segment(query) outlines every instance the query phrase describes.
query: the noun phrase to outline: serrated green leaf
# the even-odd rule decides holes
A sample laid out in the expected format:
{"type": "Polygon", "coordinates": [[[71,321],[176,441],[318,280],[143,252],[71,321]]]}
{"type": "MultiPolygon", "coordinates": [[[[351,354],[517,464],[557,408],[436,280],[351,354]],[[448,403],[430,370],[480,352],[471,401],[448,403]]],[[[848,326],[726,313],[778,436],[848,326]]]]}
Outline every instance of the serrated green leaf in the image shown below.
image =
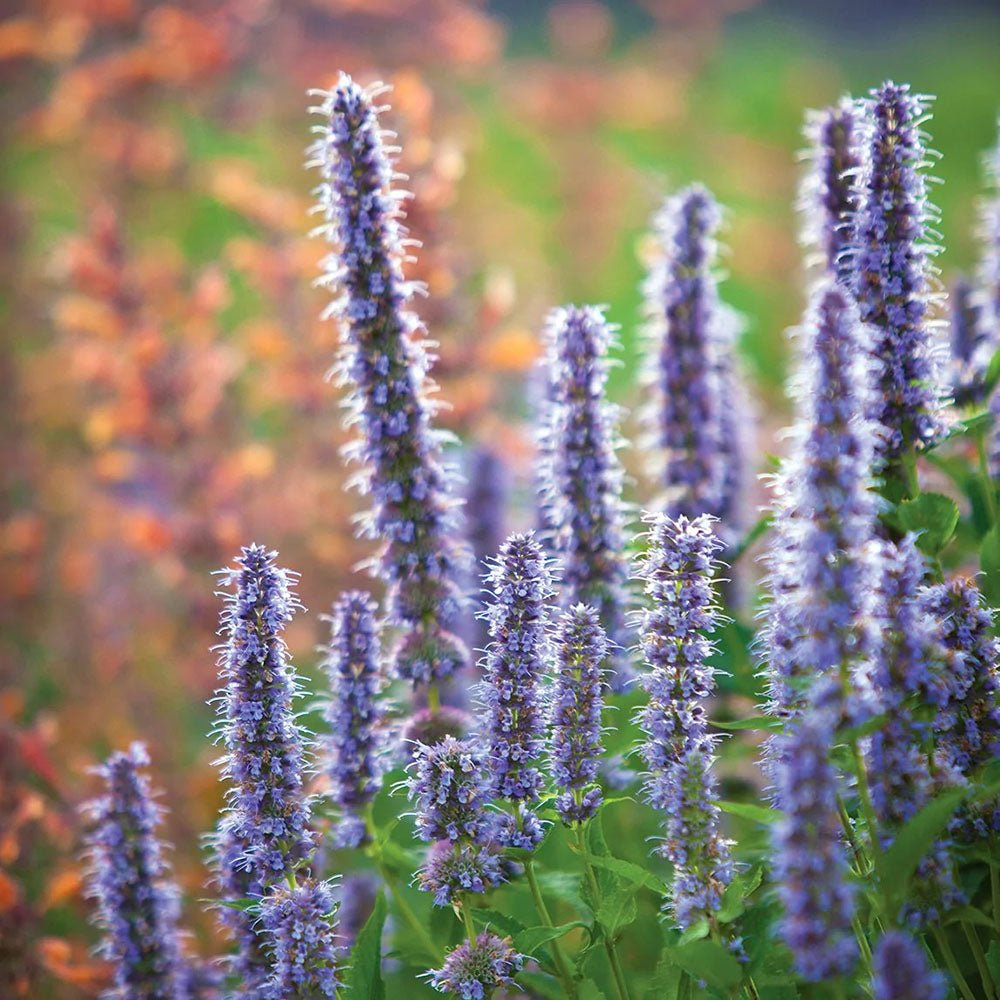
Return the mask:
{"type": "Polygon", "coordinates": [[[517,933],[514,937],[513,941],[515,949],[527,955],[533,955],[540,946],[559,938],[577,928],[587,926],[583,921],[574,921],[569,923],[554,927],[538,926],[526,929],[517,933]]]}
{"type": "MultiPolygon", "coordinates": [[[[594,867],[612,872],[626,882],[632,885],[647,887],[661,894],[667,894],[668,886],[652,872],[634,863],[614,857],[606,857],[589,854],[585,856],[594,867]]],[[[575,845],[570,844],[571,849],[576,850],[575,845]]]]}
{"type": "Polygon", "coordinates": [[[484,927],[488,926],[499,931],[506,936],[514,937],[527,929],[525,924],[513,917],[498,910],[483,908],[472,908],[471,912],[474,921],[484,927]]]}
{"type": "Polygon", "coordinates": [[[683,946],[693,941],[700,940],[709,936],[710,928],[707,919],[702,919],[695,922],[682,933],[677,944],[683,946]]]}
{"type": "Polygon", "coordinates": [[[600,988],[592,979],[587,979],[579,984],[578,989],[579,1000],[607,1000],[606,994],[600,988]]]}
{"type": "Polygon", "coordinates": [[[780,818],[781,814],[778,810],[749,803],[743,803],[721,800],[719,804],[720,809],[730,814],[742,817],[764,825],[771,825],[780,818]]]}
{"type": "Polygon", "coordinates": [[[350,996],[370,998],[370,1000],[385,1000],[385,987],[381,969],[382,938],[387,909],[383,892],[379,891],[376,895],[373,911],[358,934],[350,954],[349,964],[345,976],[345,984],[350,996]]]}
{"type": "Polygon", "coordinates": [[[932,556],[936,555],[947,545],[954,533],[959,519],[959,508],[953,499],[938,493],[926,492],[913,499],[902,500],[896,511],[896,518],[903,529],[917,534],[917,546],[924,552],[932,556]]]}
{"type": "Polygon", "coordinates": [[[763,870],[761,866],[757,866],[751,872],[735,877],[727,888],[723,896],[722,904],[717,914],[717,918],[720,923],[730,923],[745,912],[745,901],[760,886],[763,876],[763,870]]]}
{"type": "Polygon", "coordinates": [[[720,989],[726,989],[738,983],[742,977],[742,970],[739,962],[723,945],[711,940],[699,940],[683,945],[669,946],[665,949],[674,963],[694,977],[720,989]]]}
{"type": "Polygon", "coordinates": [[[680,982],[683,971],[673,961],[671,956],[665,951],[660,957],[653,977],[645,994],[644,1000],[660,1000],[679,996],[680,982]]]}
{"type": "Polygon", "coordinates": [[[595,915],[598,922],[605,930],[609,937],[613,937],[622,927],[626,926],[635,920],[637,915],[636,893],[631,885],[621,887],[604,896],[595,915]]]}

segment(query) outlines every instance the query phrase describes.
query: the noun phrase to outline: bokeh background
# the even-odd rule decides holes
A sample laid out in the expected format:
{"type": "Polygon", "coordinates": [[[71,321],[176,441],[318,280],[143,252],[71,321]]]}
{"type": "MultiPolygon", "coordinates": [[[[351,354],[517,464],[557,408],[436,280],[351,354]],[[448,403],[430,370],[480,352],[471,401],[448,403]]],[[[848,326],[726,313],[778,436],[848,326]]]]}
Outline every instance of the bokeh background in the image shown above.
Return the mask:
{"type": "MultiPolygon", "coordinates": [[[[318,319],[324,296],[310,285],[324,247],[308,238],[311,178],[301,167],[309,128],[306,88],[331,85],[340,69],[393,84],[391,123],[400,136],[412,191],[410,227],[425,246],[412,273],[430,286],[421,312],[441,347],[437,375],[451,408],[442,419],[469,446],[485,440],[504,453],[515,488],[511,522],[529,520],[531,445],[529,375],[545,310],[568,300],[606,303],[623,341],[611,389],[628,411],[634,398],[640,295],[648,218],[666,191],[702,179],[727,208],[724,298],[747,318],[742,348],[761,412],[761,471],[784,418],[785,329],[796,322],[804,301],[794,205],[803,112],[893,78],[938,96],[930,129],[938,151],[945,276],[972,265],[982,152],[993,142],[1000,99],[1000,12],[995,2],[671,0],[482,0],[40,0],[19,8],[5,3],[0,28],[0,324],[2,331],[0,571],[0,996],[94,996],[102,980],[80,890],[78,802],[94,789],[86,768],[111,747],[146,738],[171,809],[168,824],[180,880],[195,900],[205,876],[197,838],[212,825],[220,794],[208,741],[218,603],[211,574],[250,539],[276,547],[301,576],[305,614],[288,637],[299,667],[313,676],[324,611],[366,553],[351,535],[350,516],[363,501],[344,491],[337,392],[322,379],[336,347],[336,329],[318,319]]],[[[188,921],[204,939],[212,923],[191,910],[188,921]]]]}

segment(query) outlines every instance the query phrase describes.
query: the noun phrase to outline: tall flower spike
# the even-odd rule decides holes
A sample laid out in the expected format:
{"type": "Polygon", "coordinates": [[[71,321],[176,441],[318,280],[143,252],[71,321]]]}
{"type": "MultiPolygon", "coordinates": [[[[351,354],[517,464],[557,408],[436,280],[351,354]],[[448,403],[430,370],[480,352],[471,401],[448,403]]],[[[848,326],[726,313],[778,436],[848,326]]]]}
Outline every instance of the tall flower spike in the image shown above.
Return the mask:
{"type": "Polygon", "coordinates": [[[682,929],[718,910],[733,873],[729,842],[721,837],[715,782],[712,771],[714,741],[707,731],[706,699],[715,692],[714,672],[708,661],[714,648],[709,637],[720,621],[711,582],[717,567],[715,556],[721,546],[710,516],[688,519],[646,514],[644,519],[651,525],[648,550],[640,561],[638,574],[643,583],[649,606],[639,613],[640,643],[649,672],[639,679],[649,698],[638,720],[646,739],[638,749],[647,767],[645,790],[651,805],[665,814],[665,835],[660,851],[675,867],[670,910],[682,929]]]}
{"type": "Polygon", "coordinates": [[[331,694],[325,713],[328,730],[325,740],[326,768],[331,784],[331,798],[343,813],[333,835],[338,847],[357,847],[367,840],[366,824],[362,814],[380,787],[382,768],[380,754],[382,749],[381,710],[378,699],[382,684],[379,672],[380,654],[375,601],[365,592],[347,592],[334,605],[331,621],[331,635],[325,665],[328,674],[331,694]]]}
{"type": "Polygon", "coordinates": [[[876,945],[873,956],[873,1000],[943,1000],[947,992],[946,981],[940,973],[929,968],[926,958],[917,943],[907,934],[901,931],[891,930],[885,932],[876,945]]]}
{"type": "Polygon", "coordinates": [[[432,987],[442,993],[448,993],[462,1000],[485,1000],[492,997],[497,987],[508,986],[516,988],[515,977],[525,961],[525,957],[514,950],[509,938],[501,938],[486,931],[477,936],[475,943],[465,942],[456,947],[447,955],[441,968],[427,973],[432,987]]]}
{"type": "Polygon", "coordinates": [[[432,428],[434,385],[427,374],[432,362],[421,322],[408,307],[417,286],[403,279],[404,246],[400,192],[392,190],[391,148],[384,146],[374,99],[381,89],[364,90],[343,74],[317,110],[328,121],[311,151],[310,164],[322,172],[319,207],[327,220],[321,230],[338,249],[324,260],[321,283],[342,292],[325,314],[340,319],[343,349],[335,372],[340,385],[347,387],[348,424],[361,426],[359,436],[344,452],[362,468],[354,483],[372,496],[372,509],[363,522],[365,534],[382,542],[378,556],[372,563],[373,573],[388,583],[388,621],[402,630],[393,658],[397,675],[414,683],[432,683],[448,677],[468,661],[466,648],[451,632],[462,606],[460,587],[467,559],[461,538],[453,469],[442,460],[443,435],[432,428]]]}
{"type": "Polygon", "coordinates": [[[848,253],[852,220],[858,204],[858,174],[862,163],[857,103],[844,97],[836,105],[807,115],[805,134],[809,147],[806,155],[810,165],[803,182],[799,205],[803,218],[803,241],[816,256],[824,273],[834,277],[846,287],[850,287],[852,272],[848,253]]]}
{"type": "Polygon", "coordinates": [[[977,274],[978,282],[983,298],[982,305],[979,315],[980,336],[984,345],[986,363],[995,351],[1000,348],[1000,137],[997,143],[988,153],[985,162],[989,191],[983,202],[980,235],[982,246],[982,255],[977,274]]]}
{"type": "Polygon", "coordinates": [[[596,784],[601,752],[602,678],[601,665],[607,655],[607,639],[595,609],[578,604],[563,615],[556,640],[557,672],[552,700],[552,728],[550,749],[554,785],[561,790],[554,805],[566,825],[583,822],[595,814],[602,801],[601,787],[596,784]]]}
{"type": "Polygon", "coordinates": [[[627,679],[627,661],[623,653],[630,644],[625,630],[625,591],[628,575],[623,536],[624,513],[621,499],[624,473],[616,453],[618,410],[605,399],[612,331],[601,311],[594,307],[569,307],[552,310],[546,323],[545,336],[549,398],[543,435],[547,443],[541,449],[542,504],[546,507],[545,521],[551,528],[553,552],[562,566],[561,598],[564,609],[582,603],[596,607],[615,651],[616,688],[627,679]]]}
{"type": "Polygon", "coordinates": [[[951,386],[953,398],[959,406],[981,401],[984,393],[983,381],[989,359],[986,355],[981,314],[981,306],[977,301],[977,293],[972,283],[960,276],[953,284],[949,296],[949,320],[951,359],[951,386]]]}
{"type": "Polygon", "coordinates": [[[872,100],[862,103],[868,118],[868,153],[861,179],[861,203],[856,219],[852,257],[856,295],[862,321],[875,327],[875,355],[879,363],[879,388],[874,416],[886,428],[880,452],[893,460],[910,446],[928,446],[943,433],[942,404],[944,396],[929,315],[934,299],[933,248],[927,243],[934,234],[928,225],[935,217],[926,196],[924,171],[928,156],[920,126],[927,119],[928,98],[912,94],[908,86],[888,83],[872,92],[872,100]]]}
{"type": "Polygon", "coordinates": [[[823,678],[813,690],[813,703],[793,724],[791,730],[777,738],[776,801],[784,816],[774,828],[774,871],[784,909],[781,925],[782,938],[794,957],[797,973],[811,982],[824,982],[851,971],[858,957],[852,930],[853,901],[837,804],[838,782],[836,770],[828,758],[841,711],[841,695],[838,678],[823,678]]]}
{"type": "Polygon", "coordinates": [[[113,987],[106,996],[131,1000],[187,1000],[186,977],[181,963],[178,930],[179,902],[176,888],[169,880],[169,871],[157,833],[162,811],[154,801],[145,770],[150,761],[144,747],[136,742],[125,752],[113,753],[97,771],[106,782],[106,794],[86,804],[85,811],[92,826],[88,839],[89,860],[88,889],[97,902],[97,920],[104,933],[100,953],[113,965],[113,987]]]}
{"type": "Polygon", "coordinates": [[[234,568],[220,571],[224,582],[230,589],[221,619],[226,641],[221,650],[219,665],[225,686],[217,700],[220,714],[219,730],[226,752],[221,760],[223,777],[232,783],[227,795],[230,844],[245,844],[243,863],[264,886],[297,869],[310,853],[309,808],[304,793],[304,736],[296,718],[294,704],[297,694],[297,679],[281,634],[299,606],[292,590],[294,574],[276,565],[276,554],[256,544],[243,548],[234,568]]]}
{"type": "Polygon", "coordinates": [[[492,644],[488,647],[482,693],[486,717],[487,766],[493,782],[493,797],[513,803],[520,808],[516,820],[497,834],[509,845],[531,849],[541,837],[537,818],[526,808],[539,798],[544,779],[537,765],[543,752],[545,722],[541,699],[540,682],[545,672],[547,605],[552,596],[551,580],[545,556],[536,538],[530,534],[512,534],[501,548],[485,580],[492,598],[487,611],[492,644]]]}
{"type": "Polygon", "coordinates": [[[338,949],[336,945],[336,906],[332,888],[328,883],[307,880],[292,887],[282,884],[273,887],[261,902],[260,922],[274,956],[272,972],[265,995],[268,1000],[286,1000],[293,997],[302,1000],[317,1000],[336,997],[341,984],[338,974],[338,949]]]}

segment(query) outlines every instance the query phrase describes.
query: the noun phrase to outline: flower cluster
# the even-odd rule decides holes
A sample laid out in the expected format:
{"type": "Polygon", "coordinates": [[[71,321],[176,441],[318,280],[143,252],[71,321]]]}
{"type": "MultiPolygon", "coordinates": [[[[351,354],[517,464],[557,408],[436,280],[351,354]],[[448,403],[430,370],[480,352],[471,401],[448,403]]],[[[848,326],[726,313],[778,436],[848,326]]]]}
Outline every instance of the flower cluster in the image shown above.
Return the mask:
{"type": "Polygon", "coordinates": [[[514,950],[509,938],[501,938],[488,932],[483,932],[477,936],[475,943],[465,942],[454,949],[446,956],[443,967],[428,973],[430,984],[440,992],[452,994],[462,1000],[487,1000],[499,986],[515,986],[514,977],[524,964],[525,957],[514,950]]]}
{"type": "Polygon", "coordinates": [[[904,932],[889,929],[879,940],[873,952],[873,1000],[942,1000],[948,991],[946,981],[940,973],[929,969],[925,956],[915,941],[904,932]]]}
{"type": "Polygon", "coordinates": [[[349,387],[350,423],[360,425],[360,438],[348,446],[346,455],[362,465],[357,484],[372,495],[373,508],[365,524],[366,534],[383,542],[373,570],[388,583],[388,618],[404,631],[393,657],[398,675],[415,683],[439,682],[467,662],[465,647],[451,632],[461,609],[460,587],[466,559],[458,523],[453,471],[442,459],[442,436],[430,426],[435,407],[428,398],[433,388],[427,375],[431,362],[417,316],[407,307],[416,287],[404,279],[401,196],[392,189],[393,174],[374,102],[378,89],[364,90],[344,74],[318,110],[326,121],[309,163],[321,170],[320,207],[327,221],[321,230],[338,248],[325,259],[323,283],[342,292],[328,312],[341,320],[344,342],[337,373],[341,384],[349,387]]]}
{"type": "Polygon", "coordinates": [[[464,892],[484,893],[488,889],[501,883],[505,879],[501,859],[492,845],[466,840],[455,843],[447,840],[440,840],[433,843],[429,849],[423,865],[417,873],[417,881],[421,889],[434,893],[435,905],[445,906],[464,892]]]}
{"type": "Polygon", "coordinates": [[[596,783],[601,752],[602,676],[601,666],[607,654],[607,639],[596,609],[578,604],[563,615],[556,640],[557,673],[552,698],[551,722],[552,728],[550,747],[553,783],[561,792],[554,803],[565,824],[582,822],[594,815],[602,801],[601,788],[596,783]]]}
{"type": "Polygon", "coordinates": [[[260,924],[273,953],[273,968],[265,993],[267,1000],[285,1000],[292,997],[310,1000],[335,997],[341,984],[338,974],[338,949],[336,945],[336,908],[332,887],[327,883],[308,880],[291,887],[279,885],[271,889],[262,901],[260,909],[260,924]]]}
{"type": "Polygon", "coordinates": [[[909,441],[924,447],[937,439],[943,430],[941,408],[944,391],[940,385],[934,343],[927,316],[932,295],[929,239],[932,210],[926,199],[923,169],[928,157],[919,128],[927,112],[928,99],[912,94],[908,86],[886,83],[862,106],[868,119],[868,152],[861,178],[861,202],[857,213],[851,257],[854,269],[854,287],[862,321],[875,327],[875,354],[880,366],[874,417],[886,428],[881,451],[888,459],[898,457],[909,441]]]}
{"type": "MultiPolygon", "coordinates": [[[[548,397],[540,475],[546,522],[551,528],[552,548],[562,567],[561,597],[564,609],[581,602],[596,607],[617,655],[629,645],[625,633],[625,588],[628,572],[624,551],[622,495],[623,469],[616,454],[618,411],[605,398],[608,369],[607,353],[612,343],[612,331],[600,308],[574,306],[553,310],[548,319],[545,332],[548,397]]],[[[616,655],[616,688],[627,679],[625,656],[616,655]]]]}
{"type": "Polygon", "coordinates": [[[104,932],[100,953],[114,965],[114,992],[108,996],[149,1000],[185,1000],[189,996],[185,969],[182,964],[177,924],[179,914],[178,893],[169,879],[169,871],[157,833],[162,813],[154,800],[145,771],[150,761],[143,745],[136,743],[127,751],[112,754],[98,772],[106,784],[106,794],[86,804],[85,811],[92,827],[88,840],[90,863],[89,892],[97,901],[97,918],[104,932]]]}
{"type": "Polygon", "coordinates": [[[381,713],[378,697],[381,688],[379,639],[376,618],[377,606],[368,593],[349,592],[342,595],[334,606],[331,621],[331,635],[325,665],[329,678],[331,696],[325,712],[329,732],[325,741],[326,769],[331,785],[331,798],[343,813],[335,832],[337,846],[359,846],[367,837],[364,819],[360,814],[377,792],[381,777],[380,753],[382,738],[380,731],[381,713]]]}
{"type": "Polygon", "coordinates": [[[733,872],[729,844],[721,835],[712,766],[714,740],[708,733],[705,700],[715,692],[714,670],[707,661],[713,649],[709,636],[719,621],[711,583],[716,567],[714,556],[721,546],[709,516],[673,519],[664,515],[645,515],[650,526],[649,547],[638,568],[650,606],[639,614],[640,647],[650,671],[639,679],[649,698],[638,720],[646,738],[639,751],[648,769],[645,786],[650,803],[665,814],[665,834],[661,852],[675,867],[671,906],[674,918],[683,929],[717,910],[733,872]]]}

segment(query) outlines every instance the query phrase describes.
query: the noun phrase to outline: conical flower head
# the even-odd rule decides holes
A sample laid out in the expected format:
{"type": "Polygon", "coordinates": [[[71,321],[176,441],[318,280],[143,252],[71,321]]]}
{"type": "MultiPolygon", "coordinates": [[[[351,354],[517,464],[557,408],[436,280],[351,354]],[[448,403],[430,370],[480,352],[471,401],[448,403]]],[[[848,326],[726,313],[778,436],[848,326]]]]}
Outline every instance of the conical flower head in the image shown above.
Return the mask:
{"type": "Polygon", "coordinates": [[[874,1000],[943,1000],[947,992],[947,984],[941,973],[930,969],[925,955],[915,940],[903,931],[887,930],[878,941],[873,954],[873,966],[874,976],[872,986],[874,1000]]]}
{"type": "Polygon", "coordinates": [[[441,968],[427,973],[431,986],[440,992],[449,994],[462,1000],[485,1000],[492,997],[497,987],[506,986],[516,988],[515,977],[525,961],[525,957],[514,950],[509,938],[501,938],[486,931],[478,935],[474,943],[464,942],[448,953],[441,968]]]}

